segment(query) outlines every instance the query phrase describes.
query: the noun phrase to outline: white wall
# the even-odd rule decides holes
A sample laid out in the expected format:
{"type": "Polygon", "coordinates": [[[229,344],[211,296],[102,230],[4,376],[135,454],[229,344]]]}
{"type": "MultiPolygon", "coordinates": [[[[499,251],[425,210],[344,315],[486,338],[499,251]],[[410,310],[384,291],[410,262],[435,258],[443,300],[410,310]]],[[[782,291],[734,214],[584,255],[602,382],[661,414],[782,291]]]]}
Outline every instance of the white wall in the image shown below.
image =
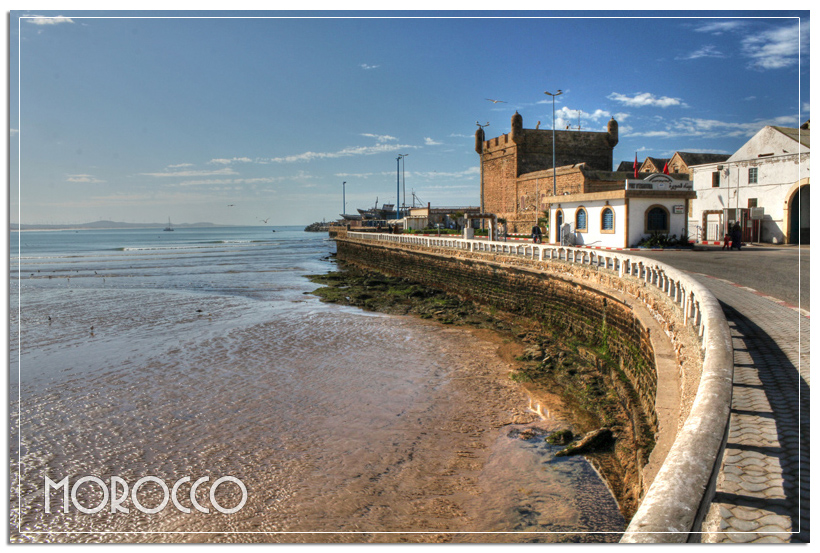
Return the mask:
{"type": "MultiPolygon", "coordinates": [[[[624,247],[624,239],[626,219],[625,203],[623,199],[608,200],[610,205],[605,205],[603,200],[584,202],[561,202],[561,209],[564,214],[564,222],[570,222],[575,238],[575,245],[587,245],[597,247],[615,247],[620,248],[624,247]],[[614,211],[614,225],[615,233],[601,233],[601,212],[606,206],[614,211]],[[575,224],[575,217],[579,207],[585,208],[587,213],[587,232],[577,232],[575,224]]],[[[550,220],[554,222],[557,209],[553,204],[550,211],[550,220]]],[[[551,229],[550,241],[555,241],[555,231],[551,229]]]]}
{"type": "MultiPolygon", "coordinates": [[[[761,231],[761,241],[770,243],[774,241],[781,242],[785,240],[788,223],[784,216],[784,211],[795,184],[810,176],[810,153],[797,154],[798,143],[771,127],[765,127],[736,152],[726,163],[693,166],[694,188],[698,196],[693,202],[693,212],[690,222],[690,233],[694,234],[697,226],[702,226],[702,211],[749,207],[749,198],[756,198],[758,207],[764,207],[764,222],[761,231]],[[720,188],[712,188],[712,173],[722,166],[720,188]],[[749,184],[749,168],[758,168],[758,183],[749,184]],[[767,153],[777,154],[771,156],[757,157],[767,153]]],[[[808,150],[802,146],[802,151],[808,150]]]]}

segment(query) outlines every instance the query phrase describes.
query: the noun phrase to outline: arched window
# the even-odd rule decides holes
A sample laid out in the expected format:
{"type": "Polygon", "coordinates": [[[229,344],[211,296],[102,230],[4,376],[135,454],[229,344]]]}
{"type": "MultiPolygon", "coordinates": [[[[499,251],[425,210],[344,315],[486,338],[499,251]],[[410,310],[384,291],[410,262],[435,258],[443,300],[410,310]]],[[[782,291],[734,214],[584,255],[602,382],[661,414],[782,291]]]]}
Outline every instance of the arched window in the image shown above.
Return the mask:
{"type": "Polygon", "coordinates": [[[645,232],[660,232],[669,233],[669,212],[665,207],[658,205],[652,206],[646,211],[646,215],[645,232]]]}
{"type": "Polygon", "coordinates": [[[587,231],[587,213],[585,208],[579,206],[576,211],[575,219],[575,223],[576,231],[583,232],[587,231]]]}
{"type": "Polygon", "coordinates": [[[601,211],[601,231],[607,233],[614,233],[614,212],[612,208],[606,207],[601,211]]]}

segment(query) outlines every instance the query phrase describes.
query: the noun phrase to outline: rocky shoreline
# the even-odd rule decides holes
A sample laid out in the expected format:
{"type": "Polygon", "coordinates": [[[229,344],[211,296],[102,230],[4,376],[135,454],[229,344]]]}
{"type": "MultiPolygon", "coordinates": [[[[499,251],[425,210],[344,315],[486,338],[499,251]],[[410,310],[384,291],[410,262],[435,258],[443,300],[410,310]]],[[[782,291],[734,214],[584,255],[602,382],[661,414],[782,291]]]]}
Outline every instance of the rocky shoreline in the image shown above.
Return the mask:
{"type": "Polygon", "coordinates": [[[332,223],[326,222],[315,222],[306,226],[304,229],[305,232],[327,232],[332,223]]]}
{"type": "Polygon", "coordinates": [[[411,315],[449,325],[457,325],[499,333],[503,339],[517,343],[516,368],[509,377],[519,383],[534,397],[558,397],[568,410],[569,417],[578,434],[570,438],[565,432],[560,436],[548,436],[543,439],[566,446],[558,455],[584,454],[609,485],[627,523],[635,513],[641,497],[641,466],[645,463],[654,444],[652,434],[629,406],[628,396],[632,391],[624,382],[614,362],[607,358],[606,352],[581,343],[571,337],[558,337],[533,321],[471,302],[399,277],[393,277],[339,262],[340,271],[307,277],[321,287],[311,293],[325,302],[354,306],[367,310],[396,315],[411,315]]]}

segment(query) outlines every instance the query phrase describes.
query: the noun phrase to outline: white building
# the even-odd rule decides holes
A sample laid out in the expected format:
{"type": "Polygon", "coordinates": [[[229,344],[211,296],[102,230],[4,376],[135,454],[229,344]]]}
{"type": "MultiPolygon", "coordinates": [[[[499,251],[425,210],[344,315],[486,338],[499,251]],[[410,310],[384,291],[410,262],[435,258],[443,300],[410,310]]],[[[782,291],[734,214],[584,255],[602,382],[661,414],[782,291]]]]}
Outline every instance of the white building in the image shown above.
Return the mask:
{"type": "Polygon", "coordinates": [[[725,162],[711,163],[692,167],[694,187],[697,197],[692,203],[690,215],[690,235],[706,241],[720,241],[729,226],[739,220],[744,230],[744,241],[781,243],[809,243],[810,130],[808,121],[799,128],[791,128],[767,126],[762,129],[725,162]]]}
{"type": "Polygon", "coordinates": [[[667,175],[652,174],[643,179],[627,179],[621,189],[565,195],[554,198],[550,206],[550,221],[556,221],[550,230],[548,241],[555,243],[564,243],[606,248],[626,248],[635,246],[653,234],[675,235],[679,239],[686,235],[688,204],[695,197],[692,181],[677,180],[667,175]]]}

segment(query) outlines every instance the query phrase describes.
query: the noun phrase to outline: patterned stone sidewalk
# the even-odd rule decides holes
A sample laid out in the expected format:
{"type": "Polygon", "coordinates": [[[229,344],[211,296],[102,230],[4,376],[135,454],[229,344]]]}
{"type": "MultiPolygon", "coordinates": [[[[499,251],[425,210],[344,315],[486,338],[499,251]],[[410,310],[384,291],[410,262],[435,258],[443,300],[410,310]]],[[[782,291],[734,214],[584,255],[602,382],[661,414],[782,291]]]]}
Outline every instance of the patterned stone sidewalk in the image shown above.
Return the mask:
{"type": "Polygon", "coordinates": [[[809,403],[810,365],[809,318],[792,309],[718,279],[693,275],[711,289],[723,306],[732,332],[735,361],[733,397],[728,440],[717,481],[715,497],[703,524],[701,542],[747,543],[752,542],[809,542],[809,403]]]}

